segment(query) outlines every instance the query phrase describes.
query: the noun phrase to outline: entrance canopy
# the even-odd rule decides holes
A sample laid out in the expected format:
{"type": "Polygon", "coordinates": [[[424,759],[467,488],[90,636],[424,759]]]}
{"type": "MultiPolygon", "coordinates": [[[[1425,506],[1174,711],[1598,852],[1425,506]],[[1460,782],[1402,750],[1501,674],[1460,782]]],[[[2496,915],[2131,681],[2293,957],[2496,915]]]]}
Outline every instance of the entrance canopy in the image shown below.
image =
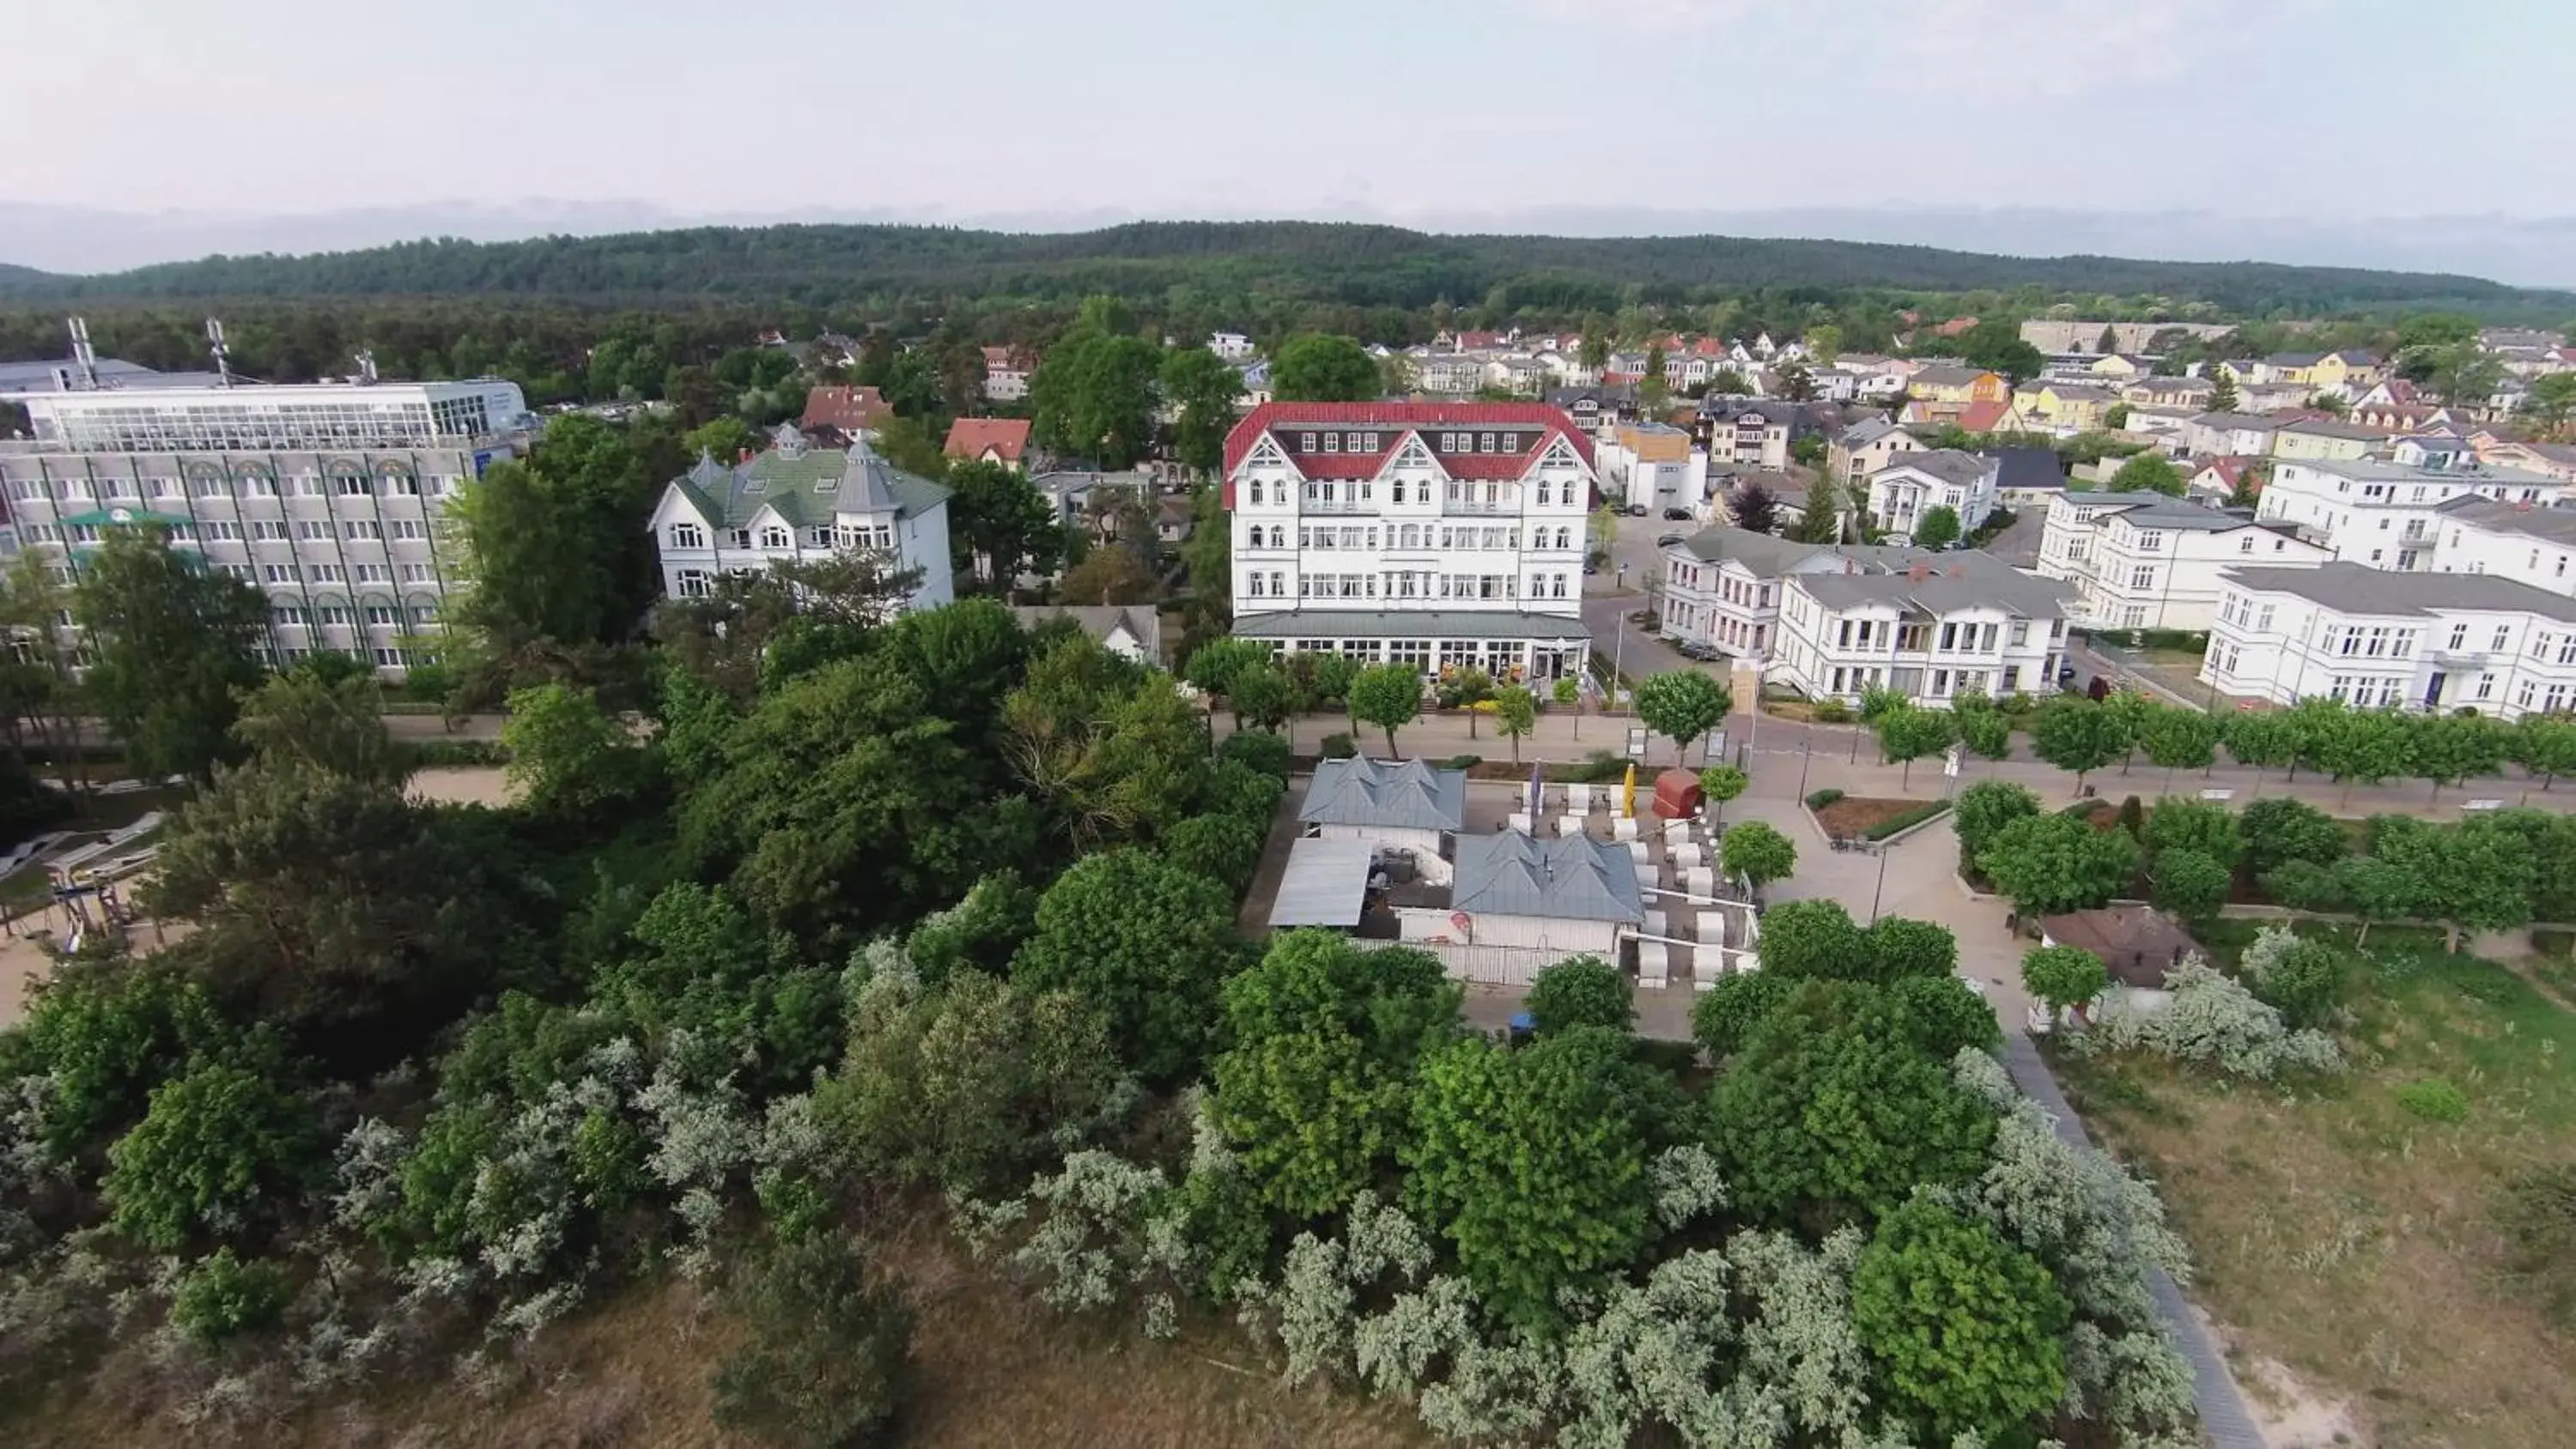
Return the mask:
{"type": "Polygon", "coordinates": [[[1280,888],[1269,917],[1269,925],[1276,930],[1303,925],[1353,929],[1362,918],[1374,847],[1367,841],[1302,838],[1293,842],[1280,888]]]}

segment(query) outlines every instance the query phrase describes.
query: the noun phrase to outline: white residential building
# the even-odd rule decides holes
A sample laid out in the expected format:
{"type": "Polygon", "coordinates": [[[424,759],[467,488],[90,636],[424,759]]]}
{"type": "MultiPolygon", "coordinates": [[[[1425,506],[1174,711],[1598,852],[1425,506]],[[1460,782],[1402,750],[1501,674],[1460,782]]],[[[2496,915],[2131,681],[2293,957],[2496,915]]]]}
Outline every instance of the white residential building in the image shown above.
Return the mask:
{"type": "Polygon", "coordinates": [[[1703,646],[1760,669],[1767,664],[1777,644],[1782,587],[1790,576],[1803,573],[1839,573],[1855,567],[1881,571],[1903,568],[1922,554],[1915,550],[1871,546],[1796,543],[1734,527],[1707,528],[1661,550],[1663,569],[1659,614],[1661,635],[1678,642],[1703,646]]]}
{"type": "Polygon", "coordinates": [[[1494,675],[1546,680],[1578,672],[1591,646],[1580,611],[1588,515],[1595,484],[1592,445],[1561,409],[1536,403],[1289,403],[1259,407],[1237,424],[1227,439],[1225,501],[1233,534],[1232,599],[1236,635],[1271,640],[1290,651],[1332,651],[1411,665],[1429,674],[1444,666],[1472,664],[1494,675]]]}
{"type": "Polygon", "coordinates": [[[2441,534],[2434,556],[2437,571],[2503,577],[2557,594],[2576,596],[2576,509],[2500,503],[2482,498],[2460,498],[2438,507],[2441,534]]]}
{"type": "Polygon", "coordinates": [[[1901,425],[1885,417],[1874,417],[1853,425],[1835,437],[1828,447],[1828,472],[1839,484],[1862,482],[1870,474],[1899,460],[1899,455],[1923,451],[1923,443],[1901,425]]]}
{"type": "Polygon", "coordinates": [[[2257,510],[2259,521],[2293,524],[2304,538],[2323,544],[2340,560],[2400,571],[2437,569],[2444,517],[2440,506],[2458,499],[2479,498],[2514,504],[2555,506],[2566,500],[2569,485],[2542,475],[2490,467],[2435,471],[2375,460],[2284,460],[2277,460],[2257,510]]]}
{"type": "Polygon", "coordinates": [[[1688,431],[1659,421],[1619,422],[1597,449],[1598,479],[1606,495],[1646,507],[1659,517],[1670,509],[1681,509],[1698,518],[1708,515],[1710,464],[1707,454],[1696,449],[1688,431]]]}
{"type": "Polygon", "coordinates": [[[1856,702],[1865,690],[1894,689],[1920,705],[1946,707],[1961,694],[2007,695],[2051,688],[2064,659],[2070,586],[2027,574],[1980,552],[1920,556],[1901,572],[1794,573],[1787,577],[1782,596],[1779,645],[1767,677],[1797,687],[1813,698],[1834,697],[1856,702]]]}
{"type": "Polygon", "coordinates": [[[2271,454],[2278,427],[2277,421],[2267,417],[2235,412],[2207,412],[2194,415],[2183,427],[2181,439],[2183,451],[2190,455],[2263,457],[2271,454]]]}
{"type": "Polygon", "coordinates": [[[1010,402],[1026,399],[1036,362],[1028,353],[1007,346],[986,346],[981,349],[985,364],[984,397],[995,402],[1010,402]]]}
{"type": "Polygon", "coordinates": [[[2331,550],[2299,538],[2286,525],[2261,525],[2242,514],[2207,508],[2154,492],[2064,493],[2051,503],[2043,529],[2037,569],[2044,575],[2073,584],[2078,594],[2072,611],[2078,623],[2095,629],[2205,631],[2214,624],[2227,570],[2247,565],[2314,568],[2332,560],[2331,550]]]}
{"type": "Polygon", "coordinates": [[[1246,334],[1220,331],[1212,334],[1207,343],[1208,348],[1222,359],[1231,362],[1247,359],[1253,355],[1254,345],[1246,334]]]}
{"type": "Polygon", "coordinates": [[[1912,453],[1868,475],[1868,512],[1874,524],[1896,542],[1907,542],[1925,514],[1935,507],[1948,507],[1957,514],[1962,536],[1983,525],[1997,506],[1997,465],[1993,459],[1943,448],[1912,453]]]}
{"type": "Polygon", "coordinates": [[[517,384],[488,379],[460,382],[136,387],[23,394],[32,437],[0,444],[0,489],[5,489],[9,543],[47,558],[57,579],[71,583],[106,529],[159,524],[178,547],[195,551],[209,567],[258,586],[270,605],[261,654],[279,666],[318,651],[350,654],[397,678],[413,663],[413,651],[442,630],[442,602],[457,582],[458,557],[440,527],[447,504],[493,460],[508,457],[534,426],[517,384]]]}
{"type": "Polygon", "coordinates": [[[2286,705],[2318,695],[2358,706],[2442,710],[2467,707],[2504,720],[2576,706],[2576,599],[2504,578],[2459,574],[2397,574],[2340,561],[2313,569],[2248,568],[2232,571],[2199,677],[2224,692],[2286,705]]]}
{"type": "Polygon", "coordinates": [[[808,448],[792,427],[782,427],[773,447],[748,461],[729,465],[709,457],[667,485],[650,523],[660,556],[666,597],[705,597],[724,574],[763,572],[780,563],[823,559],[845,551],[871,551],[922,575],[904,607],[917,610],[940,607],[954,599],[947,507],[949,489],[895,469],[860,439],[845,450],[808,448]]]}

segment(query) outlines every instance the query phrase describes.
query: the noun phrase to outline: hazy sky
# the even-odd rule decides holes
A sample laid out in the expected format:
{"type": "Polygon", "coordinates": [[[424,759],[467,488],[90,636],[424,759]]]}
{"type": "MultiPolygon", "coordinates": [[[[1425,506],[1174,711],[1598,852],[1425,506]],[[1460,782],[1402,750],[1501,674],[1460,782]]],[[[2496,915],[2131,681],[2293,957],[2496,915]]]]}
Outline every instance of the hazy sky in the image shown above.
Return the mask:
{"type": "Polygon", "coordinates": [[[311,211],[449,200],[633,200],[687,212],[889,209],[928,217],[1102,209],[1160,215],[1503,216],[1552,206],[1717,210],[1905,204],[2197,209],[2245,216],[2576,213],[2576,165],[2561,164],[2576,5],[2554,0],[1910,0],[1881,6],[1762,0],[452,0],[430,5],[308,0],[27,0],[6,22],[18,140],[0,151],[0,200],[103,208],[311,211]]]}

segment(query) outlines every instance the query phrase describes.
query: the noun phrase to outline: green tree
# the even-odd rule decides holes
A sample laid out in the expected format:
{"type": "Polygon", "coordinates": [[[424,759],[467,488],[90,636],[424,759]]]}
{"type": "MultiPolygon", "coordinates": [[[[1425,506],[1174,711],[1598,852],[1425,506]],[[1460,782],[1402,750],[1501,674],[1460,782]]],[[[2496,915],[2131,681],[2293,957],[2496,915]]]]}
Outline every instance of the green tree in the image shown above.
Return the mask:
{"type": "Polygon", "coordinates": [[[552,419],[528,459],[498,462],[466,486],[448,510],[462,547],[449,617],[470,635],[483,661],[513,667],[545,643],[568,648],[621,639],[640,621],[659,590],[659,571],[648,523],[665,487],[689,461],[660,423],[623,428],[578,413],[552,419]]]}
{"type": "Polygon", "coordinates": [[[1779,904],[1763,913],[1757,953],[1763,974],[1788,978],[1867,979],[1872,969],[1867,937],[1839,902],[1828,899],[1804,899],[1779,904]]]}
{"type": "Polygon", "coordinates": [[[1947,505],[1936,505],[1923,514],[1911,534],[1911,543],[1917,548],[1940,549],[1958,541],[1962,535],[1961,520],[1957,510],[1947,505]]]}
{"type": "Polygon", "coordinates": [[[1674,741],[1677,763],[1688,744],[1721,725],[1732,707],[1731,689],[1711,675],[1693,668],[1656,673],[1639,682],[1634,693],[1639,720],[1649,729],[1674,741]]]}
{"type": "MultiPolygon", "coordinates": [[[[1274,650],[1263,641],[1229,636],[1204,642],[1190,653],[1183,673],[1188,683],[1207,697],[1211,716],[1219,698],[1231,700],[1236,683],[1246,674],[1270,667],[1274,650]]],[[[1234,710],[1237,729],[1243,726],[1242,711],[1234,710]]]]}
{"type": "Polygon", "coordinates": [[[2576,414],[2576,372],[2556,372],[2536,378],[2529,383],[2522,407],[2523,413],[2542,427],[2555,430],[2565,428],[2576,414]]]}
{"type": "Polygon", "coordinates": [[[2430,884],[2419,870],[2398,861],[2371,856],[2351,856],[2338,861],[2333,868],[2331,898],[2341,901],[2366,919],[2355,940],[2356,947],[2364,942],[2369,924],[2425,916],[2437,907],[2430,884]]]}
{"type": "Polygon", "coordinates": [[[255,1069],[209,1061],[153,1090],[145,1117],[110,1149],[110,1168],[100,1183],[116,1231],[151,1250],[174,1253],[213,1239],[240,1240],[259,1224],[289,1209],[322,1164],[319,1131],[311,1107],[255,1069]]]}
{"type": "Polygon", "coordinates": [[[2530,839],[2510,823],[2491,818],[2471,819],[2447,828],[2409,817],[2381,816],[2372,821],[2372,854],[2385,864],[2415,875],[2423,884],[2424,896],[2417,913],[2468,930],[2503,930],[2529,924],[2537,864],[2530,839]]]}
{"type": "Polygon", "coordinates": [[[2089,822],[2062,815],[2050,814],[2016,820],[2003,827],[1977,858],[1978,869],[2027,916],[2099,907],[2128,885],[2138,869],[2138,843],[2123,830],[2097,831],[2089,822]]]}
{"type": "Polygon", "coordinates": [[[1893,984],[1909,978],[1951,979],[1956,974],[1959,957],[1954,933],[1936,924],[1902,917],[1886,916],[1875,921],[1864,931],[1873,981],[1893,984]]]}
{"type": "Polygon", "coordinates": [[[912,1317],[897,1291],[872,1281],[854,1240],[834,1232],[814,1232],[774,1245],[730,1299],[749,1329],[743,1342],[713,1369],[714,1418],[721,1429],[786,1449],[843,1449],[872,1442],[901,1410],[910,1392],[912,1317]]]}
{"type": "Polygon", "coordinates": [[[2353,710],[2342,713],[2314,740],[2311,753],[2316,764],[2345,786],[2342,799],[2348,801],[2352,783],[2376,783],[2411,773],[2416,721],[2395,710],[2353,710]]]}
{"type": "Polygon", "coordinates": [[[1179,410],[1172,429],[1172,453],[1183,465],[1202,474],[1213,474],[1222,466],[1224,442],[1235,421],[1235,407],[1243,392],[1241,373],[1205,347],[1184,347],[1173,350],[1162,362],[1159,379],[1165,402],[1179,410]]]}
{"type": "Polygon", "coordinates": [[[2502,768],[2512,740],[2505,727],[2489,718],[2473,716],[2430,716],[2411,721],[2411,735],[2407,755],[2413,776],[2431,782],[2436,800],[2443,785],[2462,783],[2469,777],[2492,775],[2502,768]]]}
{"type": "Polygon", "coordinates": [[[1294,713],[1295,685],[1288,671],[1275,661],[1266,661],[1260,665],[1242,671],[1235,676],[1227,699],[1238,729],[1246,725],[1274,733],[1282,730],[1294,713]]]}
{"type": "Polygon", "coordinates": [[[1720,842],[1719,863],[1728,876],[1744,876],[1757,887],[1786,877],[1795,869],[1796,853],[1794,845],[1782,832],[1762,821],[1743,821],[1727,829],[1720,842]]]}
{"type": "Polygon", "coordinates": [[[1013,963],[1013,980],[1035,990],[1073,990],[1104,1012],[1122,1059],[1152,1081],[1180,1080],[1203,1060],[1220,987],[1236,960],[1231,903],[1219,884],[1142,851],[1120,850],[1087,856],[1050,886],[1040,899],[1037,930],[1013,963]]]}
{"type": "Polygon", "coordinates": [[[1534,730],[1536,721],[1536,698],[1526,686],[1510,685],[1496,690],[1493,697],[1496,732],[1511,740],[1514,763],[1520,760],[1520,740],[1534,730]]]}
{"type": "Polygon", "coordinates": [[[254,650],[266,626],[266,605],[255,588],[171,549],[166,528],[111,526],[83,569],[73,592],[72,612],[89,639],[94,656],[83,680],[83,695],[127,751],[129,767],[140,777],[187,774],[202,781],[237,752],[231,733],[242,693],[257,686],[261,672],[254,650]]]}
{"type": "Polygon", "coordinates": [[[1835,487],[1820,486],[1810,488],[1800,514],[1790,525],[1785,535],[1790,541],[1813,544],[1834,542],[1840,537],[1842,530],[1842,513],[1837,503],[1835,487]]]}
{"type": "Polygon", "coordinates": [[[1380,378],[1378,366],[1356,340],[1346,336],[1308,333],[1292,336],[1283,341],[1274,356],[1272,370],[1273,396],[1282,401],[1334,402],[1363,402],[1378,397],[1380,378]]]}
{"type": "Polygon", "coordinates": [[[1651,1191],[1646,1168],[1660,1107],[1632,1061],[1624,1034],[1590,1027],[1561,1032],[1514,1051],[1477,1039],[1462,1040],[1424,1059],[1412,1096],[1413,1140],[1404,1151],[1406,1204],[1455,1249],[1460,1270],[1486,1305],[1507,1320],[1540,1331],[1558,1321],[1561,1292],[1632,1261],[1651,1233],[1651,1191]]]}
{"type": "Polygon", "coordinates": [[[2258,784],[2263,768],[2294,767],[2299,758],[2302,732],[2299,722],[2288,712],[2265,710],[2238,714],[2226,722],[2221,732],[2229,755],[2240,764],[2256,768],[2258,784]]]}
{"type": "Polygon", "coordinates": [[[2011,719],[2000,710],[1991,707],[1962,709],[1954,706],[1953,714],[1960,740],[1969,751],[1984,759],[2001,761],[2011,754],[2013,731],[2011,719]]]}
{"type": "Polygon", "coordinates": [[[2186,850],[2201,853],[2232,869],[2245,854],[2245,837],[2238,817],[2218,803],[2167,797],[2156,805],[2146,824],[2144,842],[2151,851],[2186,850]]]}
{"type": "MultiPolygon", "coordinates": [[[[1362,659],[1345,653],[1300,653],[1294,659],[1308,670],[1308,683],[1314,704],[1340,706],[1347,715],[1351,688],[1364,666],[1362,659]]],[[[1353,732],[1359,727],[1356,717],[1351,717],[1353,732]]]]}
{"type": "Polygon", "coordinates": [[[2233,413],[2241,404],[2241,398],[2233,373],[2224,367],[2213,367],[2208,374],[2214,383],[2209,402],[2209,410],[2216,413],[2233,413]]]}
{"type": "Polygon", "coordinates": [[[2038,376],[2045,367],[2045,358],[2035,346],[2021,339],[2016,324],[2004,318],[1992,317],[1979,322],[1959,335],[1956,342],[1962,357],[1970,366],[2002,373],[2015,386],[2038,376]]]}
{"type": "Polygon", "coordinates": [[[1901,764],[1900,788],[1910,788],[1910,767],[1913,760],[1941,753],[1947,749],[1953,738],[1954,721],[1948,712],[1905,705],[1879,714],[1873,725],[1885,761],[1901,764]]]}
{"type": "Polygon", "coordinates": [[[592,691],[551,684],[511,692],[501,738],[509,754],[507,777],[535,810],[583,816],[613,806],[642,788],[649,756],[643,747],[622,723],[602,709],[592,691]]]}
{"type": "Polygon", "coordinates": [[[2435,394],[2453,406],[2484,407],[2504,381],[2505,373],[2501,360],[2479,348],[2474,342],[2465,342],[2433,350],[2423,379],[2435,394]]]}
{"type": "Polygon", "coordinates": [[[2474,342],[2480,326],[2475,318],[2457,313],[2422,312],[2403,317],[2397,324],[2394,341],[2398,350],[2439,347],[2474,342]]]}
{"type": "Polygon", "coordinates": [[[1647,349],[1643,363],[1643,373],[1638,383],[1638,397],[1641,411],[1651,417],[1661,411],[1670,398],[1670,386],[1665,374],[1665,354],[1661,344],[1651,344],[1647,349]]]}
{"type": "Polygon", "coordinates": [[[963,575],[997,591],[1009,589],[1022,573],[1046,574],[1055,568],[1061,556],[1064,534],[1055,508],[1021,470],[993,462],[959,461],[950,468],[943,482],[951,490],[947,508],[952,564],[963,575]]]}
{"type": "Polygon", "coordinates": [[[2021,964],[2021,979],[2028,994],[2057,1011],[2082,1011],[2108,989],[2109,979],[2105,964],[2089,951],[2069,946],[2048,946],[2026,951],[2021,964]]]}
{"type": "Polygon", "coordinates": [[[1691,1008],[1693,1037],[1714,1062],[1723,1063],[1742,1048],[1756,1028],[1803,983],[1800,979],[1765,970],[1731,972],[1719,978],[1712,988],[1699,992],[1691,1008]]]}
{"type": "Polygon", "coordinates": [[[1348,702],[1351,715],[1358,721],[1380,727],[1385,733],[1389,757],[1398,757],[1396,731],[1419,716],[1422,696],[1421,676],[1411,665],[1385,664],[1364,668],[1350,686],[1348,702]]]}
{"type": "Polygon", "coordinates": [[[2188,479],[2174,463],[2158,454],[2150,452],[2135,455],[2120,466],[2110,477],[2109,486],[2114,491],[2151,491],[2181,498],[2187,490],[2188,479]]]}
{"type": "Polygon", "coordinates": [[[2185,768],[2207,768],[2214,763],[2222,729],[2219,719],[2200,711],[2162,706],[2151,708],[2139,724],[2138,743],[2152,764],[2168,769],[2166,787],[2170,790],[2173,772],[2185,768]]]}
{"type": "Polygon", "coordinates": [[[1952,816],[1953,828],[1966,858],[1973,860],[2005,826],[2018,819],[2036,816],[2041,808],[2036,794],[2015,783],[1989,780],[1973,784],[1960,791],[1953,804],[1952,816]]]}
{"type": "Polygon", "coordinates": [[[2179,848],[2160,851],[2151,862],[2152,900],[2159,907],[2190,923],[2203,924],[2214,918],[2225,901],[2233,876],[2226,863],[2200,850],[2179,848]]]}
{"type": "Polygon", "coordinates": [[[2543,789],[2548,790],[2559,776],[2576,773],[2576,722],[2562,716],[2527,714],[2516,724],[2512,753],[2527,769],[2543,777],[2543,789]]]}
{"type": "Polygon", "coordinates": [[[1602,1027],[1625,1033],[1633,1029],[1633,986],[1625,972],[1595,957],[1585,956],[1562,960],[1538,971],[1523,1002],[1536,1032],[1543,1036],[1583,1027],[1602,1027]]]}
{"type": "Polygon", "coordinates": [[[406,754],[394,744],[380,716],[383,700],[372,678],[346,678],[328,685],[308,673],[294,672],[272,676],[244,700],[233,730],[236,739],[266,763],[279,767],[316,769],[369,781],[398,785],[410,770],[406,754]]]}
{"type": "Polygon", "coordinates": [[[1886,1215],[1852,1270],[1852,1323],[1873,1369],[1905,1416],[1934,1444],[1973,1434],[1997,1443],[2053,1415],[2067,1388],[2063,1341],[2074,1316],[2070,1304],[2043,1263],[2009,1244],[1986,1222],[1965,1218],[1937,1201],[1918,1198],[1886,1215]]]}
{"type": "Polygon", "coordinates": [[[1734,765],[1719,765],[1702,769],[1698,776],[1704,799],[1714,803],[1713,821],[1722,826],[1725,805],[1743,794],[1749,786],[1749,774],[1734,765]]]}
{"type": "Polygon", "coordinates": [[[169,1322],[200,1349],[211,1351],[235,1336],[276,1326],[293,1298],[293,1284],[282,1267],[267,1259],[242,1260],[227,1246],[193,1264],[173,1292],[169,1322]]]}
{"type": "Polygon", "coordinates": [[[2068,697],[2052,701],[2037,713],[2032,731],[2033,753],[2041,760],[2074,774],[2079,790],[2087,774],[2124,755],[2130,743],[2118,717],[2090,700],[2068,697]]]}
{"type": "Polygon", "coordinates": [[[2299,860],[2327,867],[2349,853],[2350,842],[2341,826],[2323,812],[2306,803],[2286,797],[2268,797],[2250,804],[2237,820],[2249,869],[2258,876],[2266,875],[2285,862],[2299,860]]]}
{"type": "Polygon", "coordinates": [[[1160,349],[1140,337],[1102,329],[1095,315],[1084,318],[1048,351],[1029,382],[1033,436],[1043,445],[1113,470],[1126,468],[1145,455],[1153,438],[1158,376],[1163,361],[1160,349]]]}

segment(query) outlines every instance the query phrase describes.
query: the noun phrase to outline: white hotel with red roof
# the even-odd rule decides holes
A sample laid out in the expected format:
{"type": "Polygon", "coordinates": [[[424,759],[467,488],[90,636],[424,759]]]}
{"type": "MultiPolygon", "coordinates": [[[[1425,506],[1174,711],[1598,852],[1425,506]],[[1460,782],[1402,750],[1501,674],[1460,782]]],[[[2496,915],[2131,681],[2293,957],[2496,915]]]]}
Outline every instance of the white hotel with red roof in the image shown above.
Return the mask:
{"type": "Polygon", "coordinates": [[[1232,604],[1237,636],[1269,640],[1285,651],[1332,652],[1413,665],[1428,674],[1450,665],[1474,665],[1497,676],[1545,680],[1578,674],[1591,643],[1580,613],[1587,520],[1596,481],[1591,443],[1560,408],[1528,403],[1289,403],[1262,404],[1237,424],[1227,439],[1225,501],[1233,534],[1232,604]]]}

